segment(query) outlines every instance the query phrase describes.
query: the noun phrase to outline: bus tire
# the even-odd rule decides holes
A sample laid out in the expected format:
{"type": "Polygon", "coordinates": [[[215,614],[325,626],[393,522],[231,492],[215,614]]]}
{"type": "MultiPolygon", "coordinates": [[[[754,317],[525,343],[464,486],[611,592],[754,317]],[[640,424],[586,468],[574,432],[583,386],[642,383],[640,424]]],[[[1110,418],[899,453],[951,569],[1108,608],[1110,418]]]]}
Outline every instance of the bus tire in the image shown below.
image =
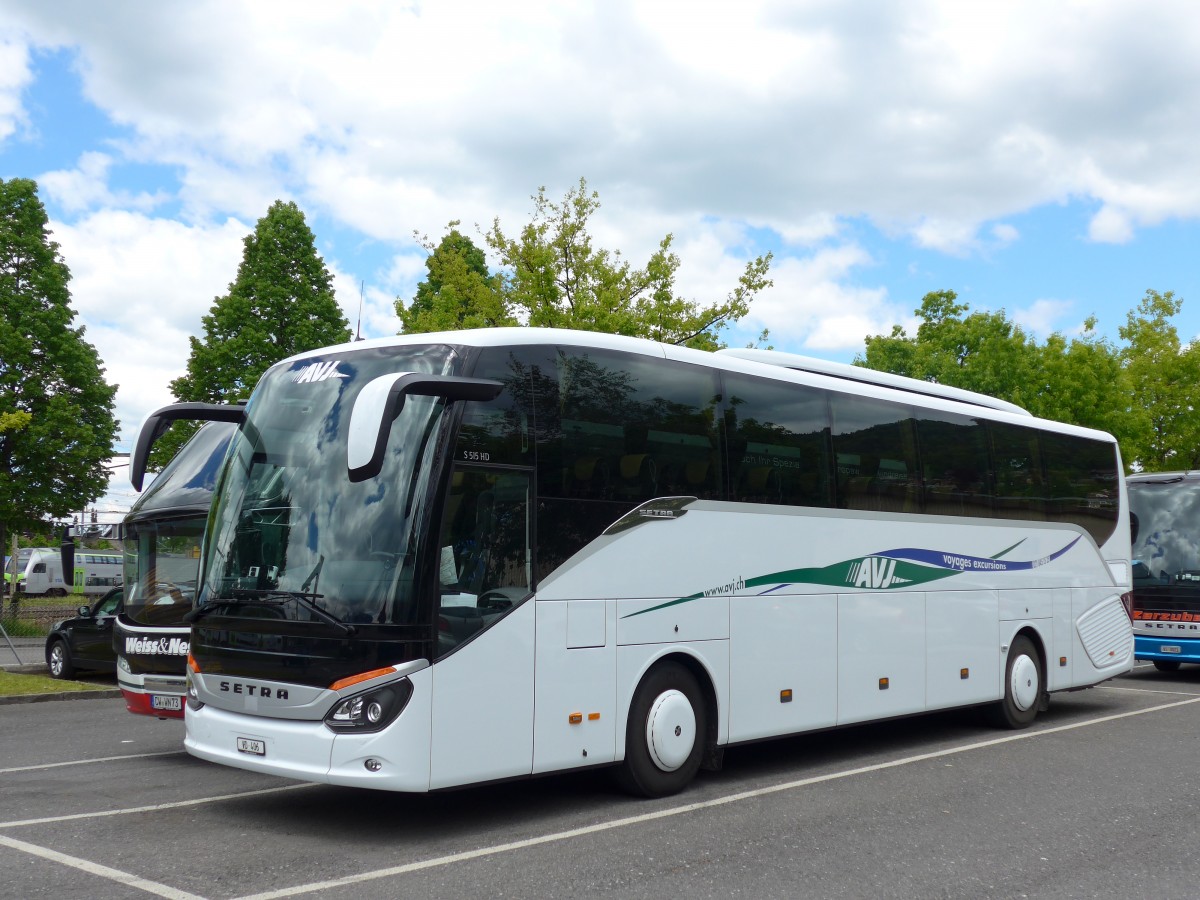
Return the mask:
{"type": "Polygon", "coordinates": [[[696,677],[686,668],[677,662],[667,662],[656,666],[648,672],[636,690],[630,709],[626,737],[625,759],[616,772],[618,784],[629,793],[645,797],[662,797],[677,793],[689,784],[700,767],[707,738],[707,707],[696,677]]]}
{"type": "Polygon", "coordinates": [[[47,649],[46,656],[49,672],[52,678],[59,679],[71,679],[75,673],[75,668],[68,645],[63,639],[55,639],[47,649]]]}
{"type": "Polygon", "coordinates": [[[1042,668],[1040,655],[1034,643],[1028,637],[1018,636],[1012,642],[1006,662],[1003,698],[988,709],[988,719],[994,725],[1001,728],[1020,729],[1029,726],[1036,717],[1043,698],[1042,668]]]}
{"type": "Polygon", "coordinates": [[[1177,672],[1182,664],[1178,661],[1170,660],[1154,660],[1153,664],[1156,670],[1160,672],[1169,673],[1177,672]]]}

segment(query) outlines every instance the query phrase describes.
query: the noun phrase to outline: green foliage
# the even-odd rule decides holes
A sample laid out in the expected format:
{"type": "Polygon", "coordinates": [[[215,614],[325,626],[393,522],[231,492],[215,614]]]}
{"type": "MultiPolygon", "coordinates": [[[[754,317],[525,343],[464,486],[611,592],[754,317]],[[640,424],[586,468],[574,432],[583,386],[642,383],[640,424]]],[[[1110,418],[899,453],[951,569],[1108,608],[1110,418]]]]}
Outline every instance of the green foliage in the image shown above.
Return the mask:
{"type": "Polygon", "coordinates": [[[426,237],[418,239],[430,255],[425,262],[429,278],[419,284],[416,295],[408,306],[397,300],[395,307],[402,324],[402,333],[419,333],[512,325],[518,324],[505,305],[501,278],[488,272],[484,252],[457,230],[458,220],[448,224],[448,233],[437,246],[426,237]]]}
{"type": "Polygon", "coordinates": [[[535,214],[515,238],[504,231],[497,218],[483,238],[502,264],[499,274],[489,274],[480,251],[452,226],[445,239],[434,249],[427,240],[429,277],[406,310],[398,300],[397,307],[405,332],[523,323],[532,326],[568,328],[637,336],[704,349],[721,347],[720,331],[747,314],[751,300],[772,282],[767,278],[771,254],[752,260],[724,301],[706,305],[677,295],[674,284],[680,261],[671,249],[673,238],[668,233],[643,267],[636,268],[618,252],[595,247],[588,222],[600,207],[598,193],[589,191],[583,178],[559,203],[548,199],[543,187],[533,197],[535,214]]]}
{"type": "Polygon", "coordinates": [[[0,433],[7,431],[15,432],[28,426],[32,420],[32,415],[24,410],[15,410],[17,411],[4,412],[0,411],[0,433]]]}
{"type": "Polygon", "coordinates": [[[1169,321],[1181,310],[1182,300],[1169,291],[1165,293],[1148,290],[1136,309],[1128,314],[1126,324],[1119,329],[1120,337],[1128,343],[1120,355],[1133,401],[1128,411],[1129,425],[1126,438],[1131,459],[1137,459],[1146,470],[1185,469],[1200,467],[1200,409],[1197,404],[1200,381],[1200,345],[1182,346],[1176,327],[1169,321]]]}
{"type": "Polygon", "coordinates": [[[1127,346],[1118,348],[1097,334],[1095,317],[1087,318],[1082,335],[1069,339],[1055,332],[1040,346],[1000,313],[972,312],[950,290],[927,294],[915,314],[923,321],[912,338],[897,324],[889,335],[867,337],[865,355],[855,363],[871,368],[977,391],[1019,404],[1038,416],[1107,431],[1118,437],[1126,464],[1151,471],[1200,466],[1200,412],[1195,404],[1196,385],[1200,383],[1200,346],[1183,346],[1170,319],[1180,312],[1182,300],[1150,289],[1118,333],[1127,346]]]}
{"type": "Polygon", "coordinates": [[[922,320],[915,337],[909,337],[900,326],[895,326],[890,336],[867,336],[864,363],[867,367],[980,392],[1022,405],[1029,403],[1038,363],[1036,345],[1019,327],[1007,319],[1004,313],[970,312],[967,305],[958,303],[955,291],[941,291],[927,294],[915,314],[922,320]]]}
{"type": "Polygon", "coordinates": [[[63,518],[97,500],[107,488],[107,468],[119,424],[114,417],[116,387],[104,381],[104,370],[95,348],[84,339],[84,328],[74,326],[68,286],[70,274],[47,230],[47,215],[37,195],[37,183],[27,179],[0,180],[0,546],[7,546],[7,528],[27,529],[50,519],[63,518]]]}
{"type": "MultiPolygon", "coordinates": [[[[292,202],[276,201],[244,241],[243,258],[227,295],[216,298],[210,312],[202,318],[203,338],[190,337],[191,350],[186,374],[171,382],[171,390],[178,401],[229,403],[248,398],[259,378],[271,365],[291,355],[347,341],[350,337],[349,325],[334,296],[331,275],[316,250],[315,239],[301,210],[292,202]]],[[[150,467],[160,470],[196,430],[195,423],[178,423],[161,438],[151,455],[150,467]]]]}

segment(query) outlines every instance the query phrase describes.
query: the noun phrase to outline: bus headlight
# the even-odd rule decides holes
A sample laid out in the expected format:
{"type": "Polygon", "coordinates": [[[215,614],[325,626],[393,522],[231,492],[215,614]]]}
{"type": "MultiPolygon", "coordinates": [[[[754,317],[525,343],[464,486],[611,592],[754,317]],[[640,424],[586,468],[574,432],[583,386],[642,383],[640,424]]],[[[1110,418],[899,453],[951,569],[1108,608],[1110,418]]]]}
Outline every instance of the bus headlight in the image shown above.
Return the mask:
{"type": "Polygon", "coordinates": [[[186,702],[188,707],[194,711],[201,709],[205,705],[199,698],[198,691],[193,681],[192,674],[190,670],[186,673],[185,684],[186,702]]]}
{"type": "Polygon", "coordinates": [[[124,656],[117,656],[117,666],[120,671],[128,674],[132,674],[131,668],[127,660],[124,656]]]}
{"type": "Polygon", "coordinates": [[[393,721],[405,707],[413,692],[412,682],[405,678],[390,684],[339,701],[324,719],[325,726],[338,733],[372,733],[383,729],[393,721]]]}

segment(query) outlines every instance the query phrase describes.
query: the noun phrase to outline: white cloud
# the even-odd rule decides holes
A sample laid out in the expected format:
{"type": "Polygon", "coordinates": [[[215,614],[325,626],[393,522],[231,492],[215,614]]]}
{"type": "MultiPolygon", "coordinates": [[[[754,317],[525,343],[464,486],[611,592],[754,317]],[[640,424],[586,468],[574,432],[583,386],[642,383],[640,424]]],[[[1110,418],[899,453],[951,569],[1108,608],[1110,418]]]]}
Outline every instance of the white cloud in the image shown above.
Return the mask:
{"type": "Polygon", "coordinates": [[[860,246],[846,244],[837,247],[821,250],[806,258],[789,257],[779,261],[771,273],[775,284],[752,304],[750,315],[741,323],[757,332],[764,328],[769,329],[773,345],[781,349],[802,349],[824,355],[848,355],[862,351],[865,335],[889,334],[895,323],[911,329],[915,324],[911,313],[890,302],[885,289],[859,286],[853,283],[853,272],[872,263],[870,257],[860,246]]]}
{"type": "Polygon", "coordinates": [[[76,169],[54,171],[41,174],[37,179],[41,191],[49,198],[56,202],[68,213],[77,213],[94,208],[116,208],[141,211],[148,211],[167,200],[167,195],[161,191],[154,194],[146,192],[111,191],[107,184],[109,171],[114,159],[109,154],[91,151],[81,155],[76,169]]]}
{"type": "Polygon", "coordinates": [[[122,434],[118,449],[128,449],[145,416],[155,408],[173,402],[168,382],[184,373],[190,350],[188,336],[202,334],[200,319],[211,307],[215,297],[225,294],[241,260],[244,238],[251,228],[233,219],[217,226],[195,227],[126,211],[102,210],[71,224],[51,223],[54,238],[71,270],[72,304],[77,313],[76,324],[86,326],[85,338],[95,346],[103,362],[108,381],[119,385],[117,401],[122,434]]]}
{"type": "Polygon", "coordinates": [[[1075,305],[1073,301],[1047,298],[1041,298],[1024,308],[1011,310],[1011,319],[1023,329],[1043,340],[1053,332],[1064,330],[1059,324],[1065,316],[1069,314],[1075,305]]]}
{"type": "Polygon", "coordinates": [[[1111,206],[1105,205],[1090,220],[1088,228],[1088,235],[1091,240],[1102,243],[1110,243],[1121,244],[1129,242],[1134,236],[1133,224],[1128,214],[1111,206]]]}
{"type": "Polygon", "coordinates": [[[1018,240],[1020,236],[1019,230],[1010,224],[1002,223],[998,223],[991,228],[991,235],[997,245],[1004,246],[1012,243],[1018,240]]]}
{"type": "Polygon", "coordinates": [[[15,133],[27,120],[20,95],[32,78],[29,63],[28,49],[24,42],[18,39],[0,37],[0,142],[15,133]]]}
{"type": "Polygon", "coordinates": [[[346,224],[382,239],[403,240],[415,228],[438,228],[446,218],[510,210],[536,186],[586,174],[596,185],[626,185],[647,205],[665,214],[705,214],[773,226],[789,243],[827,238],[837,220],[860,216],[910,234],[919,245],[953,253],[977,252],[980,226],[1040,204],[1083,196],[1124,209],[1131,227],[1200,213],[1200,189],[1193,176],[1200,162],[1200,27],[1188,0],[1145,5],[1126,2],[966,4],[924,1],[863,10],[832,3],[797,5],[764,0],[729,3],[597,4],[544,2],[507,6],[461,0],[429,4],[247,4],[218,0],[186,6],[114,6],[98,14],[90,3],[28,3],[11,12],[38,41],[78,46],[85,90],[94,103],[137,135],[137,152],[183,166],[189,208],[198,216],[226,210],[245,217],[282,193],[321,203],[346,224]]]}

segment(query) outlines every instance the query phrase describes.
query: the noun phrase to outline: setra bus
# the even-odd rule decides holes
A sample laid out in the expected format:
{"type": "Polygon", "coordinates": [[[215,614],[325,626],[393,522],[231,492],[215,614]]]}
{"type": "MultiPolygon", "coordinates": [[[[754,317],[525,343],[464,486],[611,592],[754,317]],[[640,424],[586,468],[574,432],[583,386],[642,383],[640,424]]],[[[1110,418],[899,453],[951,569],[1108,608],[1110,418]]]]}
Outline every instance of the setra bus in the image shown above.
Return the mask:
{"type": "Polygon", "coordinates": [[[1133,537],[1132,561],[1132,614],[1136,659],[1149,660],[1162,672],[1177,671],[1182,663],[1200,663],[1200,471],[1129,475],[1127,481],[1133,537]]]}
{"type": "Polygon", "coordinates": [[[112,641],[117,663],[118,682],[129,712],[166,718],[182,718],[186,661],[190,628],[183,618],[193,607],[202,538],[218,471],[235,428],[231,423],[209,422],[200,428],[137,500],[121,524],[126,595],[115,619],[112,641]]]}
{"type": "Polygon", "coordinates": [[[1130,538],[1119,450],[1110,435],[1038,419],[991,398],[847,367],[808,366],[801,357],[740,351],[712,354],[633,338],[549,329],[499,328],[365,341],[302,354],[273,365],[244,405],[181,404],[159,410],[142,426],[130,472],[137,487],[152,440],[175,418],[201,418],[239,423],[218,482],[202,553],[187,675],[186,750],[208,761],[310,781],[403,791],[425,791],[586,767],[613,766],[626,789],[654,797],[680,791],[702,767],[719,768],[724,748],[747,741],[976,704],[1007,728],[1029,725],[1054,692],[1092,686],[1132,668],[1134,639],[1122,596],[1130,587],[1130,538]]]}

